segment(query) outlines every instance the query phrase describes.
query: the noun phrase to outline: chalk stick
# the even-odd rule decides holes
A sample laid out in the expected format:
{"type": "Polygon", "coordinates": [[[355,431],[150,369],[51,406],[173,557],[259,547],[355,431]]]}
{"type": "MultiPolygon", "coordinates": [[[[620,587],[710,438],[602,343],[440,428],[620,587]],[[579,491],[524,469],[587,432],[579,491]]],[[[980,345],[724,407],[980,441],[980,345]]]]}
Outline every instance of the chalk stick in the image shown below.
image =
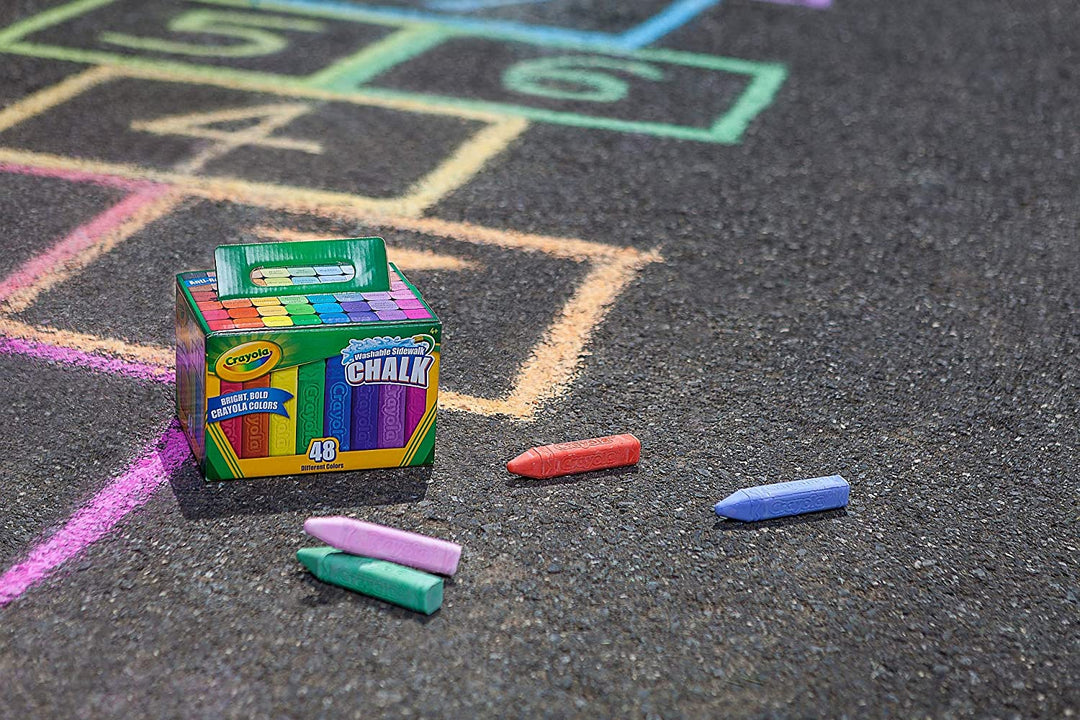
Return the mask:
{"type": "Polygon", "coordinates": [[[526,451],[507,463],[507,471],[532,478],[540,479],[637,464],[640,456],[640,442],[633,435],[625,434],[536,447],[526,451]]]}
{"type": "Polygon", "coordinates": [[[332,436],[338,438],[340,451],[348,451],[351,447],[351,387],[345,379],[345,370],[338,356],[328,358],[325,366],[324,437],[332,436]]]}
{"type": "Polygon", "coordinates": [[[274,371],[270,374],[270,386],[287,392],[294,397],[284,403],[284,409],[288,413],[287,417],[274,414],[269,414],[269,456],[275,456],[296,455],[296,401],[298,378],[298,372],[296,366],[274,371]]]}
{"type": "Polygon", "coordinates": [[[839,508],[848,505],[850,486],[842,476],[830,476],[744,488],[733,493],[715,505],[714,510],[717,515],[746,522],[750,522],[839,508]]]}
{"type": "Polygon", "coordinates": [[[312,439],[323,436],[325,372],[325,361],[321,360],[300,365],[298,369],[298,382],[296,412],[296,453],[305,454],[312,439]]]}
{"type": "MultiPolygon", "coordinates": [[[[242,416],[242,423],[241,458],[267,457],[269,448],[269,413],[254,413],[242,416]]],[[[268,375],[257,379],[244,382],[243,389],[270,388],[270,379],[268,375]]]]}
{"type": "Polygon", "coordinates": [[[297,552],[297,559],[318,579],[416,611],[430,615],[440,608],[443,597],[443,581],[439,577],[387,561],[344,553],[331,547],[303,548],[297,552]]]}
{"type": "Polygon", "coordinates": [[[374,385],[362,385],[352,388],[351,425],[350,449],[355,450],[372,449],[378,447],[378,435],[379,387],[374,385]]]}
{"type": "Polygon", "coordinates": [[[399,385],[379,385],[378,437],[377,444],[378,448],[388,448],[405,447],[405,386],[399,385]]]}
{"type": "Polygon", "coordinates": [[[424,535],[341,516],[326,517],[312,517],[304,522],[304,531],[335,548],[351,554],[381,559],[434,573],[451,576],[456,572],[462,551],[461,546],[455,543],[424,535]]]}
{"type": "Polygon", "coordinates": [[[426,410],[427,396],[426,388],[406,387],[405,412],[405,434],[406,444],[411,439],[426,410]]]}
{"type": "MultiPolygon", "coordinates": [[[[240,457],[240,452],[242,433],[242,417],[237,417],[222,421],[218,424],[235,452],[240,457]]],[[[239,391],[243,389],[242,383],[221,381],[220,386],[220,393],[223,395],[233,392],[239,391]]]]}

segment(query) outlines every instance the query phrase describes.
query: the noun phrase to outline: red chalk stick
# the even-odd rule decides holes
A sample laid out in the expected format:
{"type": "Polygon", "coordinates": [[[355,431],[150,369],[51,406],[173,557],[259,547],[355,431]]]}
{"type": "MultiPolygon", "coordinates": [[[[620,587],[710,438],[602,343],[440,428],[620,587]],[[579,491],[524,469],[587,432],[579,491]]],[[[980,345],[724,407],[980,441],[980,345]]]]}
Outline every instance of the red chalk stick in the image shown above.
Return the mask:
{"type": "MultiPolygon", "coordinates": [[[[266,457],[269,453],[269,413],[255,413],[242,415],[242,433],[240,458],[266,457]]],[[[243,389],[270,388],[270,378],[268,374],[260,378],[244,382],[243,389]]]]}
{"type": "Polygon", "coordinates": [[[507,471],[530,478],[541,479],[637,464],[640,456],[640,441],[632,435],[625,434],[537,447],[528,450],[507,463],[507,471]]]}
{"type": "MultiPolygon", "coordinates": [[[[241,452],[242,443],[243,421],[243,417],[237,417],[225,420],[219,423],[222,430],[238,457],[242,457],[241,452]]],[[[221,395],[242,390],[244,386],[240,383],[221,381],[220,388],[221,395]]]]}

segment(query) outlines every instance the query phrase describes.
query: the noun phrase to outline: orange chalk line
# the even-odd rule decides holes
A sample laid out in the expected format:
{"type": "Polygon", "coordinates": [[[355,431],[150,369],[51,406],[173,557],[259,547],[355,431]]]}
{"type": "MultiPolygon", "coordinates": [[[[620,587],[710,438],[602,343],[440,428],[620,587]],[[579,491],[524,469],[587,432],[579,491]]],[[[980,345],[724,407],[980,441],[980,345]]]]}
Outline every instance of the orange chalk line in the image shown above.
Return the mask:
{"type": "Polygon", "coordinates": [[[409,216],[418,216],[445,197],[464,185],[481,172],[490,160],[500,153],[528,128],[529,124],[525,119],[512,118],[489,124],[460,146],[437,167],[410,187],[402,199],[398,214],[409,216]]]}
{"type": "Polygon", "coordinates": [[[407,198],[392,198],[388,199],[366,198],[345,193],[262,183],[227,177],[203,177],[169,171],[156,170],[120,163],[113,163],[5,148],[0,148],[0,162],[31,165],[53,169],[61,168],[176,186],[186,194],[218,202],[230,202],[300,213],[308,213],[313,208],[335,213],[381,212],[387,214],[409,211],[412,207],[407,198]]]}
{"type": "MultiPolygon", "coordinates": [[[[648,259],[652,258],[652,252],[629,247],[623,247],[566,237],[532,234],[506,229],[497,229],[465,222],[450,221],[428,217],[418,218],[359,213],[350,216],[330,215],[342,219],[356,221],[455,240],[477,245],[487,245],[526,252],[539,252],[558,258],[581,262],[622,257],[648,259]]],[[[311,209],[309,213],[317,216],[325,214],[316,209],[311,209]]],[[[259,232],[271,230],[263,227],[259,232]]]]}
{"type": "Polygon", "coordinates": [[[587,343],[593,331],[601,322],[618,296],[647,264],[663,260],[657,250],[634,257],[626,256],[594,265],[545,333],[543,338],[520,368],[509,396],[502,399],[479,398],[449,391],[440,393],[440,406],[448,409],[468,411],[487,415],[502,414],[518,420],[531,420],[543,404],[560,396],[567,391],[579,372],[587,343]]]}
{"type": "Polygon", "coordinates": [[[92,184],[104,187],[109,187],[132,191],[136,191],[158,186],[142,181],[135,181],[117,177],[67,169],[55,168],[45,168],[34,166],[0,162],[0,173],[6,173],[26,175],[38,177],[59,179],[74,183],[92,184]]]}
{"type": "MultiPolygon", "coordinates": [[[[396,246],[387,247],[388,259],[404,270],[451,270],[456,271],[474,269],[478,264],[472,261],[426,250],[414,250],[396,246]]],[[[312,233],[289,229],[275,228],[267,226],[257,226],[250,229],[251,234],[262,238],[280,241],[315,241],[328,239],[325,233],[312,233]]]]}

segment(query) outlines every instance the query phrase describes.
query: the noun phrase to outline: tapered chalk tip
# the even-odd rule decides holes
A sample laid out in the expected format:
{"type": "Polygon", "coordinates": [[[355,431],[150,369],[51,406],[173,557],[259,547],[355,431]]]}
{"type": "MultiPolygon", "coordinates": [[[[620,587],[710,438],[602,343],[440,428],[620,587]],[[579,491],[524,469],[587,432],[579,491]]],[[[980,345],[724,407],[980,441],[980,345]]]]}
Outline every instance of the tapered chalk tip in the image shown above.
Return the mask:
{"type": "Polygon", "coordinates": [[[743,521],[749,521],[751,518],[747,511],[749,503],[744,493],[740,490],[730,495],[726,498],[715,505],[714,510],[717,516],[743,521]]]}
{"type": "Polygon", "coordinates": [[[297,560],[312,573],[318,576],[320,563],[325,557],[333,553],[338,552],[335,548],[329,547],[316,547],[312,548],[303,548],[297,551],[297,560]]]}
{"type": "Polygon", "coordinates": [[[304,523],[304,532],[326,542],[332,544],[331,538],[338,533],[339,529],[347,522],[347,518],[336,516],[330,517],[312,517],[307,519],[304,523]]]}
{"type": "Polygon", "coordinates": [[[539,472],[539,463],[536,462],[536,453],[531,449],[524,452],[507,462],[506,466],[508,471],[514,474],[535,479],[541,479],[539,472]]]}

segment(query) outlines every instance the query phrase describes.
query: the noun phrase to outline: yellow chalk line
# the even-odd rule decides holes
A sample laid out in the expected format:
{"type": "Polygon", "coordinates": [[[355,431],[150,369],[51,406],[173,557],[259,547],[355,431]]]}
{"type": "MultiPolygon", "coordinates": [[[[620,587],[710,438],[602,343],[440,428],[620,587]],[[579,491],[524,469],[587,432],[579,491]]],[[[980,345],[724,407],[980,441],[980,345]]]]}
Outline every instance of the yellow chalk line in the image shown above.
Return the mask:
{"type": "Polygon", "coordinates": [[[387,98],[366,94],[361,91],[337,91],[308,85],[306,80],[291,81],[287,78],[234,77],[226,74],[218,75],[201,70],[188,70],[179,66],[171,66],[167,69],[147,66],[133,67],[111,68],[113,75],[139,79],[183,83],[273,94],[283,96],[341,102],[428,115],[446,116],[489,123],[498,123],[506,119],[506,115],[470,108],[433,106],[419,100],[400,98],[387,98]]]}
{"type": "MultiPolygon", "coordinates": [[[[476,268],[478,264],[473,261],[425,250],[414,250],[395,246],[387,247],[389,260],[404,270],[445,270],[458,271],[476,268]]],[[[282,229],[265,226],[255,226],[249,231],[258,237],[282,241],[312,241],[329,239],[327,234],[306,232],[290,229],[282,229]]]]}
{"type": "Polygon", "coordinates": [[[402,199],[402,209],[397,213],[408,216],[417,216],[466,183],[478,174],[491,159],[500,153],[529,127],[528,120],[512,118],[486,126],[458,148],[436,168],[411,186],[402,199]]]}
{"type": "Polygon", "coordinates": [[[8,129],[75,97],[88,89],[105,81],[118,77],[118,73],[110,67],[96,67],[72,76],[56,84],[30,95],[0,112],[0,131],[8,129]]]}

